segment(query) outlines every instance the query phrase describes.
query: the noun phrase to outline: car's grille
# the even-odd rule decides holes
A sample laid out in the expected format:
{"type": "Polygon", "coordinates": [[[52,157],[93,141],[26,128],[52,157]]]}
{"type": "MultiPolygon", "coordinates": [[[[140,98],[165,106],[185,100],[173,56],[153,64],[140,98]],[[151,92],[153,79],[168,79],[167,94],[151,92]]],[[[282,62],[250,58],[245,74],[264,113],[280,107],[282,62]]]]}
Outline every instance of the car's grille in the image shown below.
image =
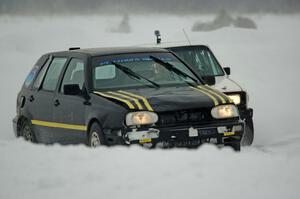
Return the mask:
{"type": "Polygon", "coordinates": [[[193,110],[185,110],[170,112],[165,112],[159,113],[159,119],[157,123],[159,125],[173,125],[184,124],[203,123],[207,123],[212,121],[211,112],[210,114],[210,109],[197,109],[193,110]]]}

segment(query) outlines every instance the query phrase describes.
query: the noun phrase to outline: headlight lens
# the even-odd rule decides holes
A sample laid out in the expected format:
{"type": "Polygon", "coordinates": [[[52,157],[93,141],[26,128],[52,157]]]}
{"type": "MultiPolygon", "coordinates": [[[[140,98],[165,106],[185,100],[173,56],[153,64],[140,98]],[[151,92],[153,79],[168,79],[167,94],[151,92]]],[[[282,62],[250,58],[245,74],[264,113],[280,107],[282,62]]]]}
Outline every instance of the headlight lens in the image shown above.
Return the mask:
{"type": "Polygon", "coordinates": [[[235,103],[233,104],[239,105],[241,102],[241,98],[239,94],[235,94],[233,95],[228,95],[228,97],[235,103]]]}
{"type": "Polygon", "coordinates": [[[238,110],[236,106],[234,105],[219,105],[221,106],[214,107],[211,111],[212,116],[216,119],[223,119],[237,117],[239,116],[238,110]]]}
{"type": "Polygon", "coordinates": [[[126,117],[126,124],[127,126],[138,125],[154,124],[155,123],[158,121],[158,115],[155,113],[153,112],[141,111],[139,112],[132,112],[127,114],[126,117]]]}

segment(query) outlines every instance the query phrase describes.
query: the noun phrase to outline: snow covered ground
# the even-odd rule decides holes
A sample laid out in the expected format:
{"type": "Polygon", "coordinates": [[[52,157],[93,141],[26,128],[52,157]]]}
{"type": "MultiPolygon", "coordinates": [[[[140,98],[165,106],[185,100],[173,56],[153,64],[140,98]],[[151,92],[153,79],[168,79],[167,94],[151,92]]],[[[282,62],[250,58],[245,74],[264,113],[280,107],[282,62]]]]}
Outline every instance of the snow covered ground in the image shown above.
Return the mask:
{"type": "Polygon", "coordinates": [[[197,20],[212,18],[195,16],[182,17],[160,16],[132,16],[130,22],[133,31],[129,34],[110,33],[109,30],[118,25],[120,17],[85,16],[81,17],[12,17],[4,16],[0,17],[0,88],[1,92],[0,115],[1,132],[0,137],[0,199],[15,198],[110,198],[257,198],[300,198],[300,135],[298,122],[300,121],[299,107],[300,91],[299,74],[300,15],[292,16],[253,16],[258,25],[258,30],[237,29],[232,27],[225,28],[212,32],[189,32],[193,24],[197,20]],[[14,138],[10,120],[15,114],[15,103],[16,95],[30,69],[41,54],[51,51],[66,49],[71,46],[94,47],[139,45],[154,42],[153,30],[160,29],[165,41],[184,41],[183,27],[193,42],[208,43],[221,63],[232,68],[232,78],[242,84],[250,94],[250,106],[254,107],[255,137],[254,146],[243,149],[241,153],[234,152],[230,149],[218,149],[214,146],[206,145],[197,150],[146,150],[139,147],[125,148],[121,147],[90,149],[84,146],[55,146],[34,145],[14,138]]]}

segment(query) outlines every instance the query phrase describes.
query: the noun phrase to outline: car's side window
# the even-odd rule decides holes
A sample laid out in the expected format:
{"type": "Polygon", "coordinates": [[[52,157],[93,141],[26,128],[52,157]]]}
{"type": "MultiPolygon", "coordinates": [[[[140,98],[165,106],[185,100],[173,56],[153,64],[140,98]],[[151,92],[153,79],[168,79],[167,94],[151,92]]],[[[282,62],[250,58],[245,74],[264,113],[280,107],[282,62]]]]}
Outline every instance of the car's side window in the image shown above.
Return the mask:
{"type": "Polygon", "coordinates": [[[84,82],[84,63],[82,60],[75,58],[73,58],[70,62],[65,73],[60,90],[60,92],[64,93],[64,85],[73,84],[78,84],[80,88],[81,89],[82,89],[84,82]]]}
{"type": "Polygon", "coordinates": [[[51,61],[51,59],[49,58],[40,71],[33,85],[34,90],[35,89],[39,89],[41,85],[42,81],[44,77],[48,67],[51,61]]]}
{"type": "Polygon", "coordinates": [[[60,75],[65,64],[67,60],[67,58],[57,57],[53,59],[49,67],[44,80],[42,87],[43,90],[52,91],[53,91],[56,89],[60,75]]]}

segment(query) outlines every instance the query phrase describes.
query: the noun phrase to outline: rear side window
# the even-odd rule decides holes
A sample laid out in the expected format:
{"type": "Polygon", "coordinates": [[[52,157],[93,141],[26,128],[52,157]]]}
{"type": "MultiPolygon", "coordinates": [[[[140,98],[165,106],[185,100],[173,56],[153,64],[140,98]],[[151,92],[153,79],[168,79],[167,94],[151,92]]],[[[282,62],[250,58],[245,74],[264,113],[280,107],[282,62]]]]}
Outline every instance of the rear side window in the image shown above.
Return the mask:
{"type": "Polygon", "coordinates": [[[28,88],[31,87],[31,86],[38,75],[38,74],[42,67],[45,63],[47,60],[47,56],[42,56],[37,62],[30,72],[27,76],[23,85],[24,88],[28,88]]]}
{"type": "Polygon", "coordinates": [[[56,89],[60,75],[65,64],[67,60],[67,58],[63,58],[57,57],[58,58],[54,58],[50,65],[45,77],[42,88],[44,90],[50,91],[54,91],[56,89]]]}
{"type": "Polygon", "coordinates": [[[24,85],[25,88],[29,88],[36,76],[39,70],[39,67],[38,66],[34,66],[28,75],[25,80],[24,85]]]}
{"type": "Polygon", "coordinates": [[[51,61],[51,59],[48,59],[46,63],[45,65],[44,63],[44,65],[37,76],[37,77],[33,85],[33,88],[38,89],[40,88],[41,84],[46,72],[49,65],[51,61]]]}

